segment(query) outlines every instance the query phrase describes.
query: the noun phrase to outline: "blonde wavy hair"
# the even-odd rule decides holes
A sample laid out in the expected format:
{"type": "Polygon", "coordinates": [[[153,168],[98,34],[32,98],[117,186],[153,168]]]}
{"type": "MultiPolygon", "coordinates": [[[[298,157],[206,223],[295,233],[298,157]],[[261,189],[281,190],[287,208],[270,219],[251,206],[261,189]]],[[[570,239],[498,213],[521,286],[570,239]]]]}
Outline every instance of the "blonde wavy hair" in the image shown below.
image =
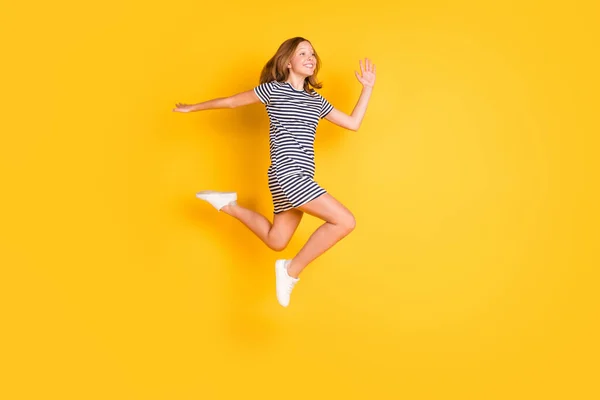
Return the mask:
{"type": "MultiPolygon", "coordinates": [[[[310,43],[310,41],[302,37],[295,37],[286,40],[282,43],[273,57],[264,66],[260,75],[260,84],[269,82],[275,80],[279,82],[285,82],[290,74],[287,65],[299,44],[305,41],[310,43]]],[[[312,75],[304,79],[304,90],[312,94],[317,89],[322,88],[322,83],[318,82],[317,75],[321,65],[321,61],[316,51],[313,46],[316,63],[314,71],[312,75]]]]}

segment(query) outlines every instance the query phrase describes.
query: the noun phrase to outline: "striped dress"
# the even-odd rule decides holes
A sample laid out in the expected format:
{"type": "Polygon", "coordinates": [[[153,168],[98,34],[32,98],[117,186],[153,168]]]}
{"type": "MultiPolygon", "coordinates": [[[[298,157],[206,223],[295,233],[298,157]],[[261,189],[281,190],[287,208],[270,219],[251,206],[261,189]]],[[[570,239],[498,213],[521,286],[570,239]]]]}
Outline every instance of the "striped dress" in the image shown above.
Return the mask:
{"type": "Polygon", "coordinates": [[[326,99],[316,92],[311,94],[303,90],[297,90],[290,83],[284,82],[273,81],[255,86],[254,91],[266,108],[270,123],[270,154],[271,164],[268,170],[268,178],[269,188],[272,196],[275,214],[303,205],[327,192],[314,181],[315,168],[314,145],[316,130],[320,120],[332,111],[333,107],[326,99]]]}

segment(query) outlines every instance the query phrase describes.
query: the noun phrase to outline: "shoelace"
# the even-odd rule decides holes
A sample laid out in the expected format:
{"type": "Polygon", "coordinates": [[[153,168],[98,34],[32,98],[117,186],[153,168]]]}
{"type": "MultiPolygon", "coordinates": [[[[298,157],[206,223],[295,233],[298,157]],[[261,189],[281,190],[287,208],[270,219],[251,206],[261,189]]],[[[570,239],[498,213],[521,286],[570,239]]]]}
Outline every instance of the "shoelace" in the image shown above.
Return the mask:
{"type": "Polygon", "coordinates": [[[290,280],[288,283],[288,292],[291,292],[294,287],[296,283],[296,281],[294,281],[290,280]]]}

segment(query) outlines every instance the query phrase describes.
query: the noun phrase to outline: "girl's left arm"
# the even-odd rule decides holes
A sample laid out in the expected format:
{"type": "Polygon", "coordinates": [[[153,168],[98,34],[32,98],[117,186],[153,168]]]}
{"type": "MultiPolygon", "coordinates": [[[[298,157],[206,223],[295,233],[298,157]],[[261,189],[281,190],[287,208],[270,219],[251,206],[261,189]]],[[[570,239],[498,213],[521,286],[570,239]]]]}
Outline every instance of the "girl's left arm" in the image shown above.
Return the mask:
{"type": "Polygon", "coordinates": [[[361,59],[360,64],[361,74],[355,72],[357,78],[363,86],[358,102],[350,115],[334,108],[325,118],[327,120],[339,126],[350,130],[357,131],[360,127],[366,112],[368,103],[373,90],[375,79],[376,69],[369,59],[365,59],[365,63],[364,67],[361,59]]]}

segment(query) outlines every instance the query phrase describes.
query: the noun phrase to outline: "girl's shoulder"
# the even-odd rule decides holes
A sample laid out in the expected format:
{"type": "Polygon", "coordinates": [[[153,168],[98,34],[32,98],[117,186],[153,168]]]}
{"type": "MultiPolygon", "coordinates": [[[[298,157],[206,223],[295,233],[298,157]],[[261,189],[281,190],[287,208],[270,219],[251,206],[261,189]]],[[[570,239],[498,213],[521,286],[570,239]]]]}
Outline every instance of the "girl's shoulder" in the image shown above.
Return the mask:
{"type": "Polygon", "coordinates": [[[285,88],[286,82],[280,82],[276,80],[272,80],[267,82],[261,83],[257,86],[260,86],[265,88],[269,88],[271,90],[276,88],[277,89],[285,88]]]}

